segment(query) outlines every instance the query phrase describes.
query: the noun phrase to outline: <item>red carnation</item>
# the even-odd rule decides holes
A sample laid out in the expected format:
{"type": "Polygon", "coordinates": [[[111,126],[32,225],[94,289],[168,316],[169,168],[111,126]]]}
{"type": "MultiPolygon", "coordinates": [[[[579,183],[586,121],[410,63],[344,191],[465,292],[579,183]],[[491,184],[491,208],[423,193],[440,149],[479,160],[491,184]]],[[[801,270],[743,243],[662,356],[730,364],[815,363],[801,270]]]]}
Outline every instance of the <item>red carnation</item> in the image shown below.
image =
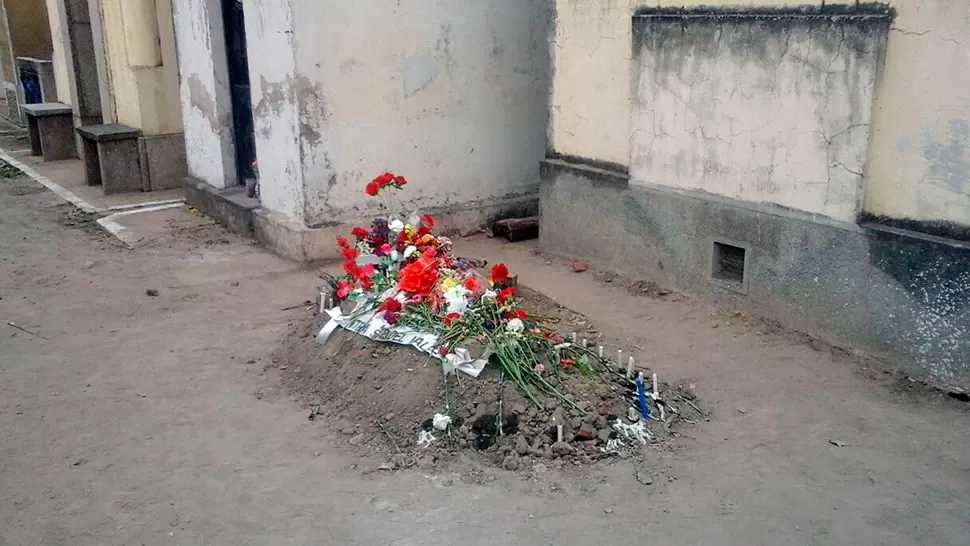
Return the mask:
{"type": "Polygon", "coordinates": [[[402,176],[395,176],[393,179],[394,183],[400,186],[403,186],[407,184],[407,180],[402,176]]]}
{"type": "Polygon", "coordinates": [[[336,241],[337,245],[341,248],[345,248],[349,246],[347,239],[341,236],[337,236],[336,241]]]}
{"type": "Polygon", "coordinates": [[[366,195],[371,196],[376,196],[380,188],[379,183],[378,185],[374,180],[366,185],[365,190],[366,195]]]}
{"type": "Polygon", "coordinates": [[[514,319],[516,318],[524,321],[527,317],[527,313],[522,309],[514,309],[508,312],[508,319],[514,319]]]}
{"type": "Polygon", "coordinates": [[[481,288],[479,281],[475,278],[469,278],[464,280],[463,287],[467,290],[473,293],[478,292],[481,288]]]}
{"type": "Polygon", "coordinates": [[[377,177],[373,181],[374,184],[375,182],[378,186],[382,186],[391,182],[394,180],[394,176],[391,172],[387,172],[377,177]]]}
{"type": "Polygon", "coordinates": [[[494,283],[499,283],[504,281],[508,279],[509,274],[509,270],[503,263],[499,263],[491,268],[491,281],[494,283]]]}
{"type": "Polygon", "coordinates": [[[453,322],[461,319],[461,315],[457,313],[450,313],[444,317],[444,323],[446,327],[450,327],[453,322]]]}
{"type": "Polygon", "coordinates": [[[351,234],[356,237],[362,239],[368,237],[369,234],[368,231],[363,228],[358,226],[352,229],[351,234]]]}
{"type": "Polygon", "coordinates": [[[511,287],[507,287],[500,291],[497,297],[498,302],[503,305],[507,303],[514,298],[516,293],[515,288],[511,287]]]}
{"type": "Polygon", "coordinates": [[[341,255],[345,258],[349,260],[356,259],[359,255],[359,251],[353,248],[346,247],[341,250],[341,255]]]}
{"type": "Polygon", "coordinates": [[[422,223],[426,225],[430,228],[434,228],[434,221],[433,217],[429,214],[423,214],[421,217],[422,223]]]}
{"type": "Polygon", "coordinates": [[[378,311],[382,311],[394,313],[399,312],[403,309],[402,304],[394,298],[388,298],[378,307],[378,311]]]}

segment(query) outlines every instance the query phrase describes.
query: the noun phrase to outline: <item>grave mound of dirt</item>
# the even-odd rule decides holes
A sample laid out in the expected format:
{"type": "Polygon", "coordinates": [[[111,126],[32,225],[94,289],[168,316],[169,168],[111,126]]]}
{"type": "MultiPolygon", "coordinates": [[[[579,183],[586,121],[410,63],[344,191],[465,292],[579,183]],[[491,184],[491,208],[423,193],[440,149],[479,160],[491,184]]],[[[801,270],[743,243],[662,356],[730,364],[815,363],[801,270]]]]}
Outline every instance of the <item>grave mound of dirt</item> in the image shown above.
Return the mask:
{"type": "MultiPolygon", "coordinates": [[[[286,389],[297,394],[310,409],[310,419],[324,421],[365,454],[385,454],[397,468],[446,459],[464,450],[480,453],[487,461],[511,471],[528,468],[538,459],[557,459],[582,465],[613,456],[639,457],[647,443],[663,443],[673,430],[705,418],[692,392],[662,382],[658,386],[661,403],[649,400],[651,419],[640,420],[636,391],[622,370],[585,376],[571,368],[556,371],[579,408],[565,408],[555,397],[538,397],[541,407],[528,404],[513,382],[504,380],[491,364],[478,378],[450,376],[446,381],[439,361],[407,346],[376,342],[338,328],[324,346],[314,339],[328,317],[316,314],[294,328],[274,354],[273,365],[279,369],[286,389]],[[450,416],[452,425],[445,430],[434,427],[435,414],[450,416]]],[[[560,319],[560,333],[568,338],[574,328],[594,346],[599,335],[586,319],[534,292],[522,290],[524,302],[532,311],[560,319]]],[[[646,391],[653,391],[648,378],[646,391]]]]}

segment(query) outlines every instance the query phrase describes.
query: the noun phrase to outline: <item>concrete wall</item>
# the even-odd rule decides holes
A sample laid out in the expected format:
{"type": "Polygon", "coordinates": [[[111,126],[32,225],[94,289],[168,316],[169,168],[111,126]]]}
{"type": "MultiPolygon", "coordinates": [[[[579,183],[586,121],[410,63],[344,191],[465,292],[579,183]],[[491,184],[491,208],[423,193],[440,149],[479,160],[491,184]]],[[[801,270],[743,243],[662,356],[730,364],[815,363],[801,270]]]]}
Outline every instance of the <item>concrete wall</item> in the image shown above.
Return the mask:
{"type": "Polygon", "coordinates": [[[755,204],[649,184],[628,185],[626,175],[555,161],[545,163],[540,197],[542,245],[550,251],[587,258],[601,266],[637,278],[651,278],[667,286],[724,302],[727,307],[777,319],[784,324],[835,344],[884,357],[915,377],[927,377],[936,382],[970,390],[970,245],[932,237],[831,221],[770,204],[755,204]],[[745,284],[729,290],[712,277],[712,249],[715,241],[746,248],[745,284]]]}
{"type": "Polygon", "coordinates": [[[359,218],[374,210],[375,201],[362,194],[363,185],[385,169],[405,174],[412,183],[402,195],[405,207],[442,207],[537,191],[537,160],[544,156],[548,85],[547,77],[549,6],[547,0],[504,0],[489,2],[419,0],[400,5],[377,1],[293,0],[296,76],[293,83],[299,106],[299,123],[306,197],[306,224],[313,226],[359,218]]]}
{"type": "Polygon", "coordinates": [[[3,0],[8,28],[11,48],[15,57],[32,57],[49,61],[52,49],[50,29],[48,23],[47,8],[45,0],[3,0]]]}
{"type": "MultiPolygon", "coordinates": [[[[889,3],[896,13],[879,82],[875,90],[875,110],[870,131],[872,138],[865,172],[864,209],[873,215],[921,223],[970,225],[970,138],[966,137],[970,107],[970,55],[966,52],[970,37],[970,12],[964,2],[931,0],[894,0],[889,3]]],[[[627,0],[556,0],[556,27],[553,51],[553,78],[549,143],[555,153],[616,164],[621,170],[630,166],[632,154],[631,141],[635,129],[630,122],[630,110],[634,96],[631,17],[639,6],[749,6],[772,7],[807,4],[782,0],[673,0],[634,2],[627,0]]],[[[810,199],[807,208],[819,208],[810,199]]],[[[839,217],[839,210],[827,212],[839,217]]]]}
{"type": "Polygon", "coordinates": [[[213,187],[221,189],[236,179],[232,133],[231,113],[222,12],[219,0],[187,0],[172,4],[177,51],[188,53],[179,57],[180,93],[189,174],[213,187]]]}
{"type": "Polygon", "coordinates": [[[631,114],[632,144],[629,171],[632,179],[759,203],[771,203],[847,222],[854,221],[860,211],[872,105],[878,62],[889,26],[889,17],[856,16],[854,24],[846,24],[847,17],[786,17],[768,14],[763,17],[699,16],[685,23],[681,16],[659,13],[634,19],[634,94],[631,114]]]}
{"type": "Polygon", "coordinates": [[[142,129],[147,136],[182,132],[181,106],[178,92],[179,86],[170,0],[100,0],[101,25],[114,109],[114,119],[118,122],[142,129]]]}
{"type": "Polygon", "coordinates": [[[64,104],[73,105],[71,86],[71,72],[68,68],[67,62],[69,49],[69,41],[61,3],[57,0],[46,0],[46,4],[50,28],[52,47],[51,57],[53,68],[58,101],[64,104]]]}

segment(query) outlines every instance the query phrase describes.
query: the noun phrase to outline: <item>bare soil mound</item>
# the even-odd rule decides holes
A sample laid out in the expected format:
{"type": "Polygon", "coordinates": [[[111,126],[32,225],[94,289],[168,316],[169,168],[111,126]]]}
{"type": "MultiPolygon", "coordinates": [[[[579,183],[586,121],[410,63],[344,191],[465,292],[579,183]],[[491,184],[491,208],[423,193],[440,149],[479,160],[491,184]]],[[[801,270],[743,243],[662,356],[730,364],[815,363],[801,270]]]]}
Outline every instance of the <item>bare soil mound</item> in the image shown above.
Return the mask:
{"type": "MultiPolygon", "coordinates": [[[[513,471],[532,467],[535,461],[549,459],[580,465],[611,457],[641,458],[646,444],[663,444],[673,432],[705,418],[692,390],[663,382],[658,385],[661,403],[649,399],[650,419],[640,420],[636,390],[621,368],[607,374],[584,375],[573,369],[556,370],[580,409],[565,409],[555,397],[539,397],[540,407],[528,404],[513,382],[504,380],[492,365],[478,378],[443,376],[440,362],[409,347],[377,342],[339,328],[323,346],[314,339],[328,317],[315,314],[289,332],[271,364],[279,369],[286,388],[297,395],[310,409],[310,419],[325,421],[365,455],[385,454],[396,468],[445,461],[461,451],[478,452],[486,461],[513,471]],[[432,418],[435,414],[450,415],[452,426],[445,431],[435,429],[432,418]]],[[[569,340],[575,330],[577,338],[595,347],[600,336],[587,319],[534,292],[522,289],[523,305],[533,312],[560,319],[558,332],[569,340]]]]}

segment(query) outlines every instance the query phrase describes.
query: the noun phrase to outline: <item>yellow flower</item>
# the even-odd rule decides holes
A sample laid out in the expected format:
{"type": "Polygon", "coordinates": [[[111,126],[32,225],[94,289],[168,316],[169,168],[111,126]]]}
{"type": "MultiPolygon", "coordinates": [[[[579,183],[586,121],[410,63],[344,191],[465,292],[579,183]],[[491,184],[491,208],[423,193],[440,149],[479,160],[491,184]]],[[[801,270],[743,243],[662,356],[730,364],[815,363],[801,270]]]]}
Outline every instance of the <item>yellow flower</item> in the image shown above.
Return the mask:
{"type": "Polygon", "coordinates": [[[442,281],[441,288],[444,293],[451,289],[457,286],[458,284],[454,278],[449,277],[442,281]]]}

